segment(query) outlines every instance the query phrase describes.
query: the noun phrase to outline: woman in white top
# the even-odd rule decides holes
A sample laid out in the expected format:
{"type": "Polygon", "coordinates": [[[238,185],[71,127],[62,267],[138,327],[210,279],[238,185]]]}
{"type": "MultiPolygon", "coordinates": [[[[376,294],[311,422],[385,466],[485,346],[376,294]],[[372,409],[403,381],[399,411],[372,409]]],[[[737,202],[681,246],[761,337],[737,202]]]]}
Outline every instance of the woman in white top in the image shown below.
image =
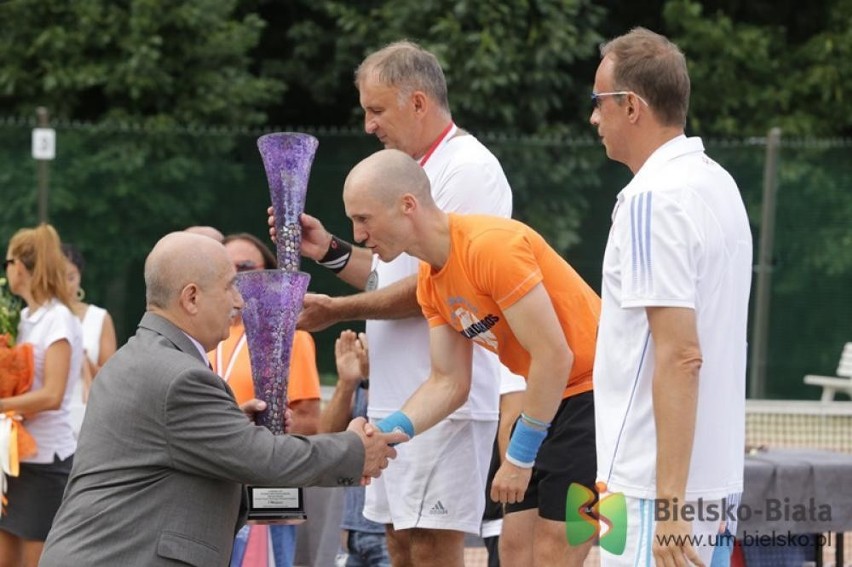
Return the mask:
{"type": "Polygon", "coordinates": [[[81,285],[82,276],[85,266],[85,259],[76,247],[65,242],[61,247],[66,259],[66,280],[72,297],[71,310],[82,323],[85,358],[82,366],[81,377],[72,393],[70,409],[75,438],[79,433],[91,382],[107,359],[115,353],[117,346],[115,328],[111,317],[105,309],[92,304],[84,303],[85,293],[81,285]]]}
{"type": "Polygon", "coordinates": [[[69,308],[71,298],[65,275],[65,260],[61,250],[59,237],[52,226],[43,224],[35,228],[19,230],[11,239],[6,253],[5,268],[10,290],[24,300],[26,307],[22,310],[17,342],[33,344],[35,374],[31,390],[19,395],[0,399],[0,412],[12,411],[25,417],[24,425],[37,442],[36,454],[21,459],[19,477],[8,477],[7,505],[0,519],[0,566],[36,567],[48,532],[60,503],[70,470],[76,445],[67,408],[74,383],[79,379],[83,356],[81,325],[69,308]]]}

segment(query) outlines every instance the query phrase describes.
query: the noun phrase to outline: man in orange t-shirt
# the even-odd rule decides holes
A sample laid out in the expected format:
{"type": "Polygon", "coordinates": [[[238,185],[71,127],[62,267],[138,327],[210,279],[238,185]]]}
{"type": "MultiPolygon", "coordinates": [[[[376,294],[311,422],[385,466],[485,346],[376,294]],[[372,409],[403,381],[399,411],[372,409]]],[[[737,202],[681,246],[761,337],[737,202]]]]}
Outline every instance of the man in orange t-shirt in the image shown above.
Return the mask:
{"type": "Polygon", "coordinates": [[[565,261],[532,229],[517,221],[486,216],[447,214],[450,242],[449,257],[439,270],[425,262],[420,265],[418,279],[418,300],[431,327],[449,325],[465,337],[498,354],[502,363],[515,373],[528,378],[532,359],[530,353],[518,339],[504,313],[541,283],[551,301],[560,326],[574,357],[562,399],[592,390],[592,369],[595,347],[595,336],[600,308],[600,298],[565,261]]]}
{"type": "Polygon", "coordinates": [[[383,150],[362,161],[350,173],[343,188],[346,214],[352,221],[355,240],[363,243],[387,263],[404,252],[421,259],[416,295],[430,326],[431,374],[401,409],[376,424],[383,430],[403,429],[412,438],[447,417],[466,400],[470,388],[473,342],[493,351],[510,370],[527,378],[523,409],[514,429],[504,461],[492,482],[491,498],[506,504],[506,514],[526,514],[523,525],[529,527],[528,565],[581,565],[592,542],[570,547],[565,536],[565,499],[570,483],[594,487],[596,465],[592,370],[601,299],[568,264],[533,229],[517,221],[495,217],[446,214],[432,200],[428,179],[416,162],[399,150],[383,150]]]}

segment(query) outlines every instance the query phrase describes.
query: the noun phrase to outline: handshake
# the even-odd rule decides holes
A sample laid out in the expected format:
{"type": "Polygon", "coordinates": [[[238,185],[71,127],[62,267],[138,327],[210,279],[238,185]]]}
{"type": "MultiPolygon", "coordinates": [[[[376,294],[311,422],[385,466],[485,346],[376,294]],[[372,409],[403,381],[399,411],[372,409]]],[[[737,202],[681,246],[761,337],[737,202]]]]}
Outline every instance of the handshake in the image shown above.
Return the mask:
{"type": "Polygon", "coordinates": [[[379,477],[382,470],[388,466],[390,459],[396,458],[397,452],[392,446],[409,440],[409,436],[400,431],[392,431],[385,434],[376,426],[367,422],[362,416],[352,420],[346,430],[358,434],[364,446],[365,454],[362,476],[362,485],[370,484],[370,479],[379,477]]]}

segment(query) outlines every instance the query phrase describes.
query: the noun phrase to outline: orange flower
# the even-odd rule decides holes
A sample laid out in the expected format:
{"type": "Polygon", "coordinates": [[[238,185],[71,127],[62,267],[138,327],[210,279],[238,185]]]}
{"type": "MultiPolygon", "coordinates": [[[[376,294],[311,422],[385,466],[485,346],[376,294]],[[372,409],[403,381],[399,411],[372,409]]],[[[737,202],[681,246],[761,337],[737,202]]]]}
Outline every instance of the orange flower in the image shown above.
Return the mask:
{"type": "Polygon", "coordinates": [[[25,343],[12,347],[8,346],[10,340],[8,335],[0,335],[0,399],[21,394],[29,390],[32,385],[34,374],[34,366],[33,349],[31,344],[25,343]]]}
{"type": "MultiPolygon", "coordinates": [[[[8,335],[0,335],[0,398],[15,396],[23,393],[31,388],[34,376],[34,365],[33,348],[31,344],[25,343],[15,346],[9,346],[10,339],[8,335]]],[[[2,504],[0,504],[0,513],[3,512],[6,502],[5,490],[7,485],[5,475],[18,476],[18,461],[36,453],[36,441],[23,426],[19,417],[10,411],[1,415],[2,432],[0,444],[7,453],[0,456],[0,493],[2,493],[2,504]]]]}
{"type": "MultiPolygon", "coordinates": [[[[7,336],[0,334],[0,398],[4,398],[19,395],[29,390],[32,386],[34,375],[34,361],[33,348],[31,344],[25,343],[12,347],[6,346],[7,336]]],[[[35,454],[36,446],[35,441],[32,437],[24,428],[20,426],[18,437],[18,455],[22,458],[35,454]]],[[[5,412],[8,416],[13,417],[13,412],[5,412]]]]}

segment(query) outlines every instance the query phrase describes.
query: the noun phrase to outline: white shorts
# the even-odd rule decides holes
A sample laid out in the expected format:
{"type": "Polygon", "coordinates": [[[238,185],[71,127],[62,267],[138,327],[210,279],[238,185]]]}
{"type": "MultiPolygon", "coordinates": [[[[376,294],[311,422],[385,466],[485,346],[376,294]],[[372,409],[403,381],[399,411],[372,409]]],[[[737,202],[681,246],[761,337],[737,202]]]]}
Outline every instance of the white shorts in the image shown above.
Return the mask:
{"type": "MultiPolygon", "coordinates": [[[[645,499],[625,497],[627,512],[627,530],[626,545],[622,554],[615,555],[606,550],[603,544],[600,548],[601,567],[628,567],[645,566],[654,567],[655,563],[652,549],[654,542],[655,520],[654,499],[645,499]]],[[[696,517],[692,520],[692,543],[704,564],[709,567],[729,566],[733,537],[719,532],[725,530],[724,519],[713,518],[711,514],[707,514],[708,518],[696,517]]],[[[720,507],[722,500],[705,500],[703,504],[720,507]]]]}
{"type": "Polygon", "coordinates": [[[456,530],[479,535],[485,503],[485,487],[497,425],[496,421],[450,420],[445,419],[427,431],[396,447],[398,454],[385,471],[367,487],[363,514],[367,519],[384,524],[393,524],[395,530],[416,528],[456,530]]]}

